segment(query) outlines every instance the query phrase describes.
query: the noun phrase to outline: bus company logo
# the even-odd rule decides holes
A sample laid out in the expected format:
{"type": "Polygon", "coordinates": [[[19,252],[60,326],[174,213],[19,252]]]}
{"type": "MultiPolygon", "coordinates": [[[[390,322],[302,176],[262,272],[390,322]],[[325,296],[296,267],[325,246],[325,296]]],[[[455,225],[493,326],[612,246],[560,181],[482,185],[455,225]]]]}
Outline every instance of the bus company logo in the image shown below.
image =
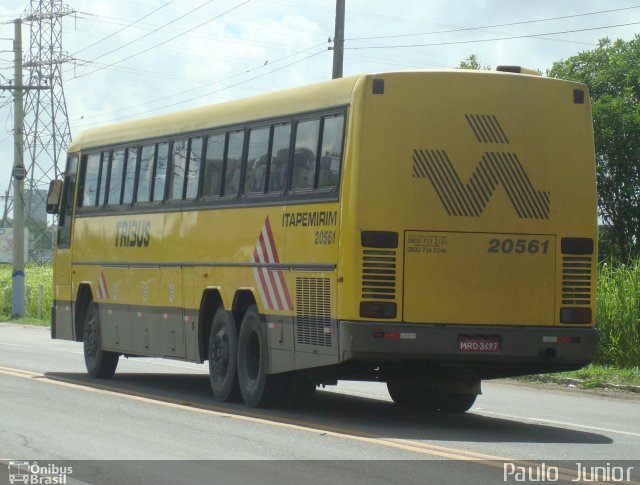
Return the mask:
{"type": "Polygon", "coordinates": [[[36,462],[32,463],[25,461],[8,461],[9,481],[11,485],[20,483],[24,484],[45,485],[63,485],[67,484],[67,477],[73,473],[73,466],[60,466],[53,464],[40,465],[36,462]]]}
{"type": "MultiPolygon", "coordinates": [[[[550,211],[550,192],[535,189],[524,167],[516,154],[512,152],[486,151],[468,181],[464,184],[445,150],[423,149],[413,149],[413,177],[428,179],[449,216],[480,217],[500,184],[503,187],[518,216],[524,219],[549,219],[550,211]]],[[[466,119],[480,144],[509,144],[508,139],[496,117],[491,115],[467,115],[466,119]]]]}
{"type": "Polygon", "coordinates": [[[280,262],[268,215],[263,225],[253,253],[253,261],[256,265],[253,269],[254,275],[259,293],[263,303],[269,310],[292,310],[293,306],[291,300],[290,294],[282,271],[269,267],[280,262]]]}

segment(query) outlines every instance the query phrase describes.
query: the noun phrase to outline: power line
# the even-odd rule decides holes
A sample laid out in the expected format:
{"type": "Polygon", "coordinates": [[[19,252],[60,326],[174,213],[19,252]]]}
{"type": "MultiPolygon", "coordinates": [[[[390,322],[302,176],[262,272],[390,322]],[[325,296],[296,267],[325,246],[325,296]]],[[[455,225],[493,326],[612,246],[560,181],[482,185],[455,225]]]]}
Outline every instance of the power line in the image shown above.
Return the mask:
{"type": "Polygon", "coordinates": [[[225,90],[233,88],[260,78],[294,65],[324,53],[328,52],[325,48],[308,56],[288,64],[239,82],[188,99],[160,107],[145,111],[146,112],[119,117],[104,121],[77,125],[77,127],[82,127],[91,126],[99,124],[108,123],[146,114],[162,110],[176,106],[218,93],[225,90]]]}
{"type": "Polygon", "coordinates": [[[73,56],[90,48],[116,35],[139,22],[171,4],[177,0],[169,0],[168,2],[162,5],[151,12],[130,23],[119,30],[81,49],[73,54],[73,56]]]}
{"type": "MultiPolygon", "coordinates": [[[[234,22],[232,19],[227,20],[227,24],[236,26],[241,28],[251,24],[252,31],[261,30],[269,32],[271,31],[271,27],[264,25],[264,22],[254,21],[234,22]]],[[[86,14],[101,20],[102,23],[108,23],[116,25],[123,25],[131,23],[128,19],[117,17],[94,14],[86,14]]],[[[279,25],[279,28],[284,30],[291,31],[293,35],[303,35],[306,40],[310,32],[307,30],[293,27],[289,25],[279,25]]],[[[145,30],[158,28],[158,24],[139,22],[136,28],[145,30]]],[[[208,35],[205,33],[198,33],[198,37],[211,39],[228,38],[224,36],[208,35]]],[[[326,38],[326,34],[318,32],[317,34],[318,38],[326,38]]],[[[166,28],[164,32],[171,33],[179,30],[166,28]]]]}
{"type": "MultiPolygon", "coordinates": [[[[236,73],[220,79],[212,81],[208,81],[204,84],[186,90],[182,89],[177,94],[172,94],[146,101],[142,103],[124,108],[119,109],[100,114],[104,116],[132,109],[154,103],[160,101],[165,101],[169,98],[195,91],[203,88],[210,84],[221,83],[232,79],[264,68],[268,64],[263,64],[241,72],[236,73]]],[[[327,42],[323,42],[270,62],[270,66],[299,55],[303,53],[321,46],[327,42]]]]}
{"type": "Polygon", "coordinates": [[[478,30],[511,26],[521,25],[567,19],[603,14],[636,9],[640,8],[640,5],[635,6],[584,13],[539,19],[481,26],[473,27],[464,27],[447,30],[426,32],[405,34],[401,34],[380,36],[360,37],[347,38],[344,40],[366,40],[385,39],[439,34],[478,30]]]}
{"type": "Polygon", "coordinates": [[[106,53],[96,57],[90,60],[89,62],[93,62],[109,55],[128,46],[145,38],[175,22],[189,15],[210,3],[215,0],[208,0],[177,18],[170,21],[160,26],[144,35],[139,37],[116,48],[106,53]]]}
{"type": "Polygon", "coordinates": [[[640,22],[633,22],[631,23],[620,24],[605,26],[571,30],[545,33],[521,35],[507,37],[484,39],[479,39],[463,41],[458,41],[442,42],[422,44],[389,45],[383,46],[363,46],[345,47],[343,48],[353,50],[374,49],[389,49],[400,48],[423,47],[439,46],[477,43],[499,41],[541,37],[551,35],[557,35],[583,32],[630,26],[640,24],[640,22]]]}
{"type": "MultiPolygon", "coordinates": [[[[136,53],[108,65],[87,73],[76,76],[76,78],[84,77],[104,69],[115,65],[147,52],[153,49],[172,41],[181,36],[199,28],[243,6],[252,0],[245,0],[245,1],[206,21],[201,23],[196,26],[178,34],[168,39],[136,53]]],[[[213,0],[209,0],[200,6],[204,6],[213,0]]],[[[114,52],[125,46],[122,46],[110,52],[114,52]]],[[[92,62],[99,58],[105,56],[101,56],[90,62],[92,62]]],[[[154,31],[142,37],[150,35],[154,31]]],[[[186,14],[176,20],[188,15],[186,14]]],[[[142,39],[140,38],[135,40],[142,39]]]]}

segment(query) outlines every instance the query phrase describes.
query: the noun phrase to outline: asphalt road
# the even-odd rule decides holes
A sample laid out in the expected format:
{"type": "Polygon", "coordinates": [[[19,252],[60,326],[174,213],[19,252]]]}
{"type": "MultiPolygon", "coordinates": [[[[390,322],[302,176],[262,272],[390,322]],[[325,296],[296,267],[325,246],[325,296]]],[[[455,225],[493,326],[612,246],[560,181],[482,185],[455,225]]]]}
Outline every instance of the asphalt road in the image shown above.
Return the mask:
{"type": "Polygon", "coordinates": [[[501,381],[483,383],[483,394],[469,414],[420,416],[393,406],[384,386],[376,383],[345,383],[319,391],[312,406],[304,410],[253,410],[239,404],[221,404],[212,400],[205,366],[165,359],[122,359],[113,380],[92,380],[85,375],[81,343],[50,340],[47,328],[0,323],[0,484],[12,479],[55,484],[54,478],[70,483],[112,484],[217,483],[345,483],[349,484],[394,483],[523,483],[519,478],[536,479],[535,473],[545,472],[547,481],[571,482],[581,477],[593,480],[596,471],[601,483],[616,483],[619,476],[640,484],[640,396],[630,393],[569,390],[546,385],[534,386],[501,381]]]}

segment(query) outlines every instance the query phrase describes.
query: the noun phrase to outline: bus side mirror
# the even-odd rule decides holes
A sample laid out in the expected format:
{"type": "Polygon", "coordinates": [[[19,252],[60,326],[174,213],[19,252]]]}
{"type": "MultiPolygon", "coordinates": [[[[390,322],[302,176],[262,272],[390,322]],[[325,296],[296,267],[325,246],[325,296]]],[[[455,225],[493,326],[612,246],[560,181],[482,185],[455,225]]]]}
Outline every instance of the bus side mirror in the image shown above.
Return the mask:
{"type": "Polygon", "coordinates": [[[60,180],[51,180],[48,192],[47,201],[46,212],[49,214],[57,214],[60,202],[62,190],[63,182],[60,180]]]}

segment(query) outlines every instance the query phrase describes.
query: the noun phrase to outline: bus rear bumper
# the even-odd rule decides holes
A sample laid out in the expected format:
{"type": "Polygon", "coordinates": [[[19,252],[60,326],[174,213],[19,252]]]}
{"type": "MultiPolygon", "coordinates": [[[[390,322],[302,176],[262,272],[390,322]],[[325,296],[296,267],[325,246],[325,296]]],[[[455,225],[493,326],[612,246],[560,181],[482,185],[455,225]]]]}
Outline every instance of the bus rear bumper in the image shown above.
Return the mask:
{"type": "Polygon", "coordinates": [[[516,375],[579,368],[591,362],[596,354],[598,337],[596,328],[513,326],[442,325],[340,321],[339,326],[341,361],[427,361],[440,364],[465,366],[465,363],[502,369],[496,376],[516,375]],[[485,348],[476,348],[468,343],[488,343],[485,348]]]}

